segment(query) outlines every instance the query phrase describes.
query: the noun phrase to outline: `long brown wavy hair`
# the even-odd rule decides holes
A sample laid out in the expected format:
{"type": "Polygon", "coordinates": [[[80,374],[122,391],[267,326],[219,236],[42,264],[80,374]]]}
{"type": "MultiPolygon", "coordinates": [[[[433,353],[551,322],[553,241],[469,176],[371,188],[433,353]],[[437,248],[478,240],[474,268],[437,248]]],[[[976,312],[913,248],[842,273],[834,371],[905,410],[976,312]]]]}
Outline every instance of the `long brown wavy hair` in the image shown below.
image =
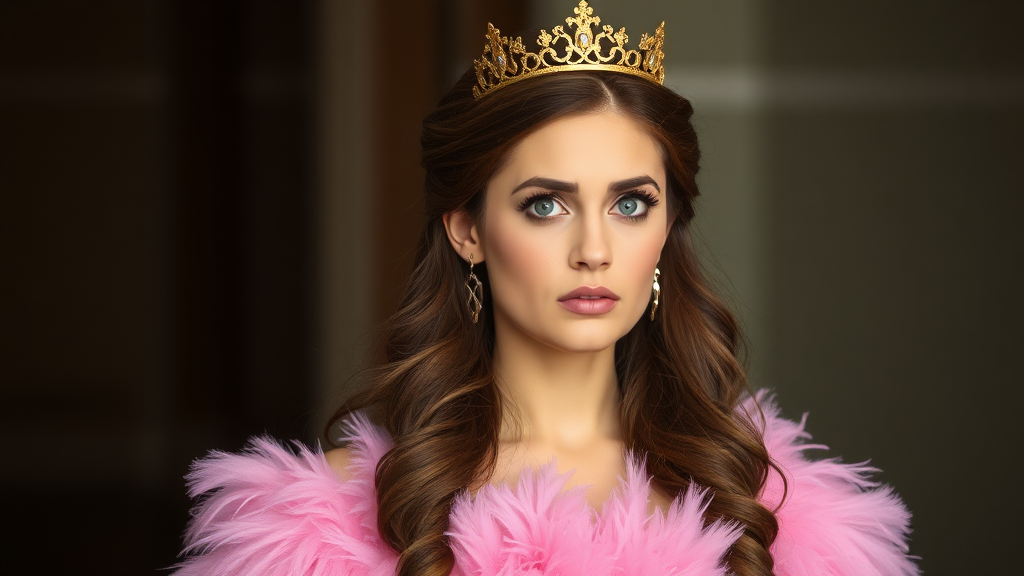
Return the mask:
{"type": "MultiPolygon", "coordinates": [[[[415,267],[396,313],[381,328],[376,365],[363,373],[364,387],[333,416],[328,429],[359,409],[389,431],[395,445],[376,466],[378,525],[382,538],[399,553],[398,575],[449,575],[454,559],[445,535],[454,496],[493,474],[503,407],[492,369],[493,317],[486,308],[475,325],[464,298],[468,266],[451,247],[441,217],[460,208],[476,218],[481,214],[486,184],[522,137],[558,118],[611,108],[635,119],[662,145],[667,173],[668,206],[675,219],[661,257],[661,305],[653,322],[646,315],[617,343],[615,352],[624,442],[635,454],[646,454],[647,473],[672,498],[694,483],[714,490],[706,520],[726,519],[746,527],[726,558],[736,576],[771,576],[773,564],[769,549],[778,531],[776,517],[757,500],[772,464],[752,418],[737,414],[737,406],[747,389],[745,373],[737,358],[739,339],[738,324],[706,281],[691,243],[690,226],[698,191],[695,179],[700,155],[689,102],[669,89],[646,80],[611,72],[565,72],[522,81],[475,101],[470,91],[476,79],[471,70],[448,92],[422,124],[422,164],[425,169],[425,228],[419,243],[415,267]]],[[[474,268],[487,287],[486,263],[474,268]]]]}

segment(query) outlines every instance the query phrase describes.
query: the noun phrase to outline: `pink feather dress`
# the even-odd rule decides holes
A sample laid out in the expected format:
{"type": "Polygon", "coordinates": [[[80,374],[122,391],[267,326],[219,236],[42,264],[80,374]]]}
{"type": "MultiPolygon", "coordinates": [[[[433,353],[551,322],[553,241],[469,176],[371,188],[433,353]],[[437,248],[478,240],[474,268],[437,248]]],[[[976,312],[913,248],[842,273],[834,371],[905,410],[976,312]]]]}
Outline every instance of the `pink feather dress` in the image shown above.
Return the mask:
{"type": "MultiPolygon", "coordinates": [[[[344,482],[335,475],[321,452],[299,447],[298,455],[267,438],[254,439],[243,454],[215,452],[196,462],[188,478],[192,498],[200,497],[186,534],[185,560],[176,567],[175,576],[222,575],[313,576],[393,576],[398,556],[381,538],[377,530],[374,467],[391,445],[386,433],[359,416],[349,421],[352,478],[344,482]]],[[[553,463],[536,471],[526,470],[515,487],[486,485],[471,499],[466,492],[452,506],[448,536],[455,558],[454,576],[598,576],[631,575],[728,576],[724,556],[742,530],[735,524],[718,522],[705,526],[703,516],[711,493],[695,486],[679,496],[666,511],[649,514],[647,502],[651,487],[642,462],[630,457],[627,476],[598,513],[587,503],[583,488],[563,489],[569,476],[558,474],[553,463]]],[[[780,531],[772,547],[776,576],[917,576],[917,566],[907,554],[909,513],[894,492],[869,480],[872,468],[829,460],[811,461],[803,451],[825,447],[809,444],[803,424],[783,419],[770,399],[759,398],[765,417],[763,435],[770,454],[787,476],[789,493],[777,515],[780,531]]],[[[761,499],[772,510],[782,497],[783,480],[773,471],[761,499]]],[[[751,399],[742,406],[757,414],[751,399]]]]}

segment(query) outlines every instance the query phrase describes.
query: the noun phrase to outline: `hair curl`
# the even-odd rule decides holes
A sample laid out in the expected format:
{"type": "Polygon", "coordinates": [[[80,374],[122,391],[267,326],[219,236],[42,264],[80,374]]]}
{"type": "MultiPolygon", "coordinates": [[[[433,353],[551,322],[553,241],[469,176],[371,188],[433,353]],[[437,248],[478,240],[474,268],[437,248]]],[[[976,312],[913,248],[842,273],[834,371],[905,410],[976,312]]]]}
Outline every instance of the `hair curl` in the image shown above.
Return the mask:
{"type": "MultiPolygon", "coordinates": [[[[426,225],[419,243],[417,262],[397,311],[381,329],[377,364],[365,372],[366,386],[333,415],[331,426],[357,410],[365,410],[393,436],[394,446],[377,465],[378,527],[383,538],[400,554],[398,575],[448,575],[455,561],[445,535],[453,497],[493,473],[502,409],[490,359],[494,341],[493,318],[487,308],[474,325],[463,299],[467,266],[450,246],[442,220],[444,214],[461,208],[479,216],[486,184],[518,142],[541,125],[562,117],[605,109],[614,109],[639,121],[662,146],[668,178],[669,207],[675,218],[661,256],[662,283],[661,304],[655,321],[643,317],[616,345],[616,369],[621,395],[621,421],[626,447],[646,456],[647,471],[658,486],[674,498],[693,482],[713,490],[707,521],[723,518],[746,527],[726,559],[736,576],[771,576],[773,564],[769,549],[778,531],[776,517],[757,500],[772,464],[756,426],[735,410],[748,385],[738,358],[738,324],[704,278],[688,232],[694,213],[699,152],[690,103],[667,88],[627,75],[608,72],[565,72],[516,83],[476,101],[470,93],[475,80],[471,70],[443,97],[435,111],[424,119],[421,139],[425,184],[426,225]]],[[[487,286],[485,264],[475,270],[487,286]]]]}

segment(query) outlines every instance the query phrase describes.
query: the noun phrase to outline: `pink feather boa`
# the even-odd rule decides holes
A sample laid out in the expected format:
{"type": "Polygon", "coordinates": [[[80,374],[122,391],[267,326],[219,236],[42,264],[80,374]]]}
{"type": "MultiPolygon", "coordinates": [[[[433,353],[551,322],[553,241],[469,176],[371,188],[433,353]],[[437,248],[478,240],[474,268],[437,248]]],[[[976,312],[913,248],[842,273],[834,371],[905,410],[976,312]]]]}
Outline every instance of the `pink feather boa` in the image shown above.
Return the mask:
{"type": "MultiPolygon", "coordinates": [[[[176,576],[217,575],[317,576],[351,575],[393,576],[398,555],[378,536],[373,478],[375,465],[391,446],[386,434],[360,416],[349,421],[352,479],[340,482],[321,453],[299,446],[296,454],[267,438],[254,439],[243,454],[215,452],[196,462],[188,478],[192,498],[200,497],[186,534],[185,560],[177,566],[176,576]]],[[[692,486],[663,513],[648,514],[649,481],[642,462],[630,457],[627,476],[598,515],[586,502],[583,488],[563,490],[569,475],[558,475],[554,464],[523,473],[516,487],[484,486],[472,500],[466,492],[454,501],[448,534],[455,557],[454,576],[571,576],[636,575],[727,576],[723,557],[742,530],[734,524],[716,522],[704,527],[703,516],[711,493],[692,486]]],[[[781,530],[772,548],[777,576],[913,576],[919,572],[907,553],[909,513],[889,488],[878,486],[867,477],[874,469],[832,460],[808,461],[802,452],[823,446],[807,444],[804,424],[783,419],[771,399],[762,394],[757,397],[764,414],[764,439],[770,454],[786,473],[789,493],[777,516],[781,530]]],[[[783,481],[773,472],[761,498],[772,509],[782,496],[783,481]]],[[[739,409],[757,415],[755,400],[747,399],[739,409]]]]}

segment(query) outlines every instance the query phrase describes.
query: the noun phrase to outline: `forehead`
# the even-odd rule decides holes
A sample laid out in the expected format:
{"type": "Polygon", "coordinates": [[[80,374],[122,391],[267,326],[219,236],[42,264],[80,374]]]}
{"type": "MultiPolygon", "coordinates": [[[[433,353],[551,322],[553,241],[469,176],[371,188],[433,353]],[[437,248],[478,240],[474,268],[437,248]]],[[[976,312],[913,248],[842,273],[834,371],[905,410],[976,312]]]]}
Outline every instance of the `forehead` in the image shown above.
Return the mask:
{"type": "Polygon", "coordinates": [[[524,180],[538,176],[598,185],[640,175],[648,175],[658,182],[661,189],[665,190],[665,170],[661,147],[639,122],[630,117],[614,111],[601,111],[561,118],[545,125],[525,137],[511,152],[506,163],[493,178],[492,183],[516,185],[524,180]]]}

